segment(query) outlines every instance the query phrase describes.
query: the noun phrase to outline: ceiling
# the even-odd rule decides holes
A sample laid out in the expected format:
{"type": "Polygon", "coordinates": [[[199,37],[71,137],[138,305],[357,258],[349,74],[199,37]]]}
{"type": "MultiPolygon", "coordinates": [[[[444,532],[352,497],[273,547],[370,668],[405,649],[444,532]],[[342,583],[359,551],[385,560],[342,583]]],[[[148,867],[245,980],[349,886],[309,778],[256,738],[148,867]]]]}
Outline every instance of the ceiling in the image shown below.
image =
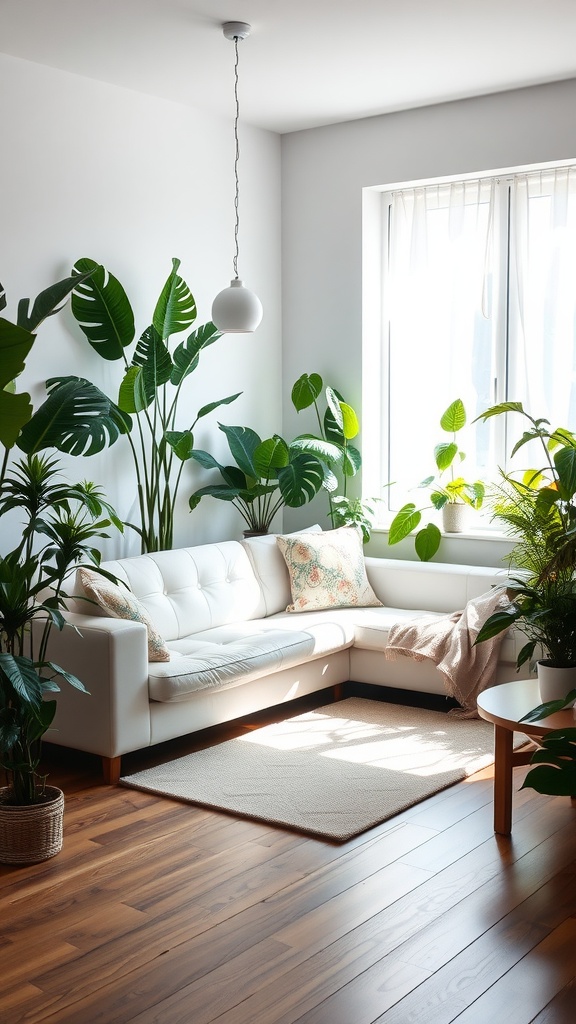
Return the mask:
{"type": "Polygon", "coordinates": [[[446,101],[576,77],[576,2],[570,0],[347,0],[0,0],[0,49],[8,54],[210,111],[229,118],[233,113],[233,44],[222,36],[221,22],[238,19],[252,24],[252,35],[240,45],[240,100],[242,120],[281,133],[446,101]]]}

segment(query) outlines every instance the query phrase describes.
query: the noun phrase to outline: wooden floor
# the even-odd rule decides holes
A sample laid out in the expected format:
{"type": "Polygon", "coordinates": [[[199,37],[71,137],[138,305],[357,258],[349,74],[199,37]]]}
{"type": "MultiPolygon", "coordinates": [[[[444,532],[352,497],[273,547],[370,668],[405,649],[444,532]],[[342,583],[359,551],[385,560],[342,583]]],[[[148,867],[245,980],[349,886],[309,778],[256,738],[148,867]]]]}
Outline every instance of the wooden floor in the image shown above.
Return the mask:
{"type": "MultiPolygon", "coordinates": [[[[48,758],[51,780],[66,792],[65,846],[60,855],[40,866],[0,869],[0,1024],[47,1021],[62,1024],[333,1024],[501,1024],[575,1024],[576,1015],[576,816],[569,800],[539,796],[529,789],[515,794],[513,837],[496,839],[492,830],[492,774],[488,769],[341,846],[123,788],[106,787],[100,782],[97,759],[52,748],[48,758]]],[[[127,758],[124,770],[134,770],[154,761],[150,753],[127,758]]],[[[174,757],[194,747],[180,743],[170,748],[174,757]]],[[[526,769],[515,769],[518,787],[526,769]]]]}

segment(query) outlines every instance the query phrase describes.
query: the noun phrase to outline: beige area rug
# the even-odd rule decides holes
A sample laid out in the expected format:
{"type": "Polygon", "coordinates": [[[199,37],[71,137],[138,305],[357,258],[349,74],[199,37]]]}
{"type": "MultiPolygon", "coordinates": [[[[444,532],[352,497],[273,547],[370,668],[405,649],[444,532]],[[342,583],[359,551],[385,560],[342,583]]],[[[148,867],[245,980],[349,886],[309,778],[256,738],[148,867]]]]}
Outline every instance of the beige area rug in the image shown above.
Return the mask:
{"type": "Polygon", "coordinates": [[[121,784],[339,841],[346,840],[493,763],[493,726],[485,721],[457,718],[444,713],[358,698],[350,698],[254,731],[156,767],[120,779],[121,784]]]}

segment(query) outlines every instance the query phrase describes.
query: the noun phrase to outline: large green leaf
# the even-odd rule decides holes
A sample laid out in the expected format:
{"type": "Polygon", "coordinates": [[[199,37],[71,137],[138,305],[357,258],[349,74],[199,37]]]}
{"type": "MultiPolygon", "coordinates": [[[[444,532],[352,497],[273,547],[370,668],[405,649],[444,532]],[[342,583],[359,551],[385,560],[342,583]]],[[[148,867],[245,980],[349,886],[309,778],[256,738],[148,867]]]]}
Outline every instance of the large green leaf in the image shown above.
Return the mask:
{"type": "Polygon", "coordinates": [[[341,445],[326,441],[314,435],[303,434],[294,439],[289,445],[290,450],[302,453],[312,454],[330,465],[336,463],[340,463],[344,456],[344,450],[341,445]]]}
{"type": "Polygon", "coordinates": [[[310,501],[318,492],[323,483],[324,475],[322,465],[314,456],[299,454],[288,465],[278,471],[278,482],[285,504],[289,507],[299,507],[310,501]]]}
{"type": "Polygon", "coordinates": [[[171,383],[177,386],[191,372],[197,367],[201,350],[212,344],[222,336],[220,332],[211,321],[200,327],[174,349],[173,358],[174,365],[171,378],[171,383]]]}
{"type": "Polygon", "coordinates": [[[192,457],[194,438],[191,431],[168,431],[164,435],[167,443],[171,447],[178,459],[182,461],[187,461],[192,457]]]}
{"type": "Polygon", "coordinates": [[[25,366],[25,361],[35,340],[35,334],[0,317],[0,391],[21,374],[25,366]]]}
{"type": "Polygon", "coordinates": [[[145,379],[143,369],[137,366],[131,366],[126,372],[120,384],[118,403],[120,409],[126,413],[139,413],[149,406],[153,398],[149,400],[145,385],[145,379]]]}
{"type": "Polygon", "coordinates": [[[71,303],[72,313],[92,347],[106,360],[115,360],[122,357],[124,348],[133,341],[135,332],[133,311],[123,287],[117,279],[94,261],[83,257],[75,263],[73,270],[80,275],[91,272],[91,276],[85,279],[79,278],[79,282],[73,291],[71,303]]]}
{"type": "Polygon", "coordinates": [[[231,453],[237,464],[244,474],[248,477],[256,478],[258,476],[254,464],[254,454],[257,448],[261,443],[261,439],[255,431],[248,427],[236,426],[231,426],[219,423],[220,429],[226,434],[231,453]]]}
{"type": "Polygon", "coordinates": [[[30,659],[5,653],[0,653],[0,673],[13,689],[18,699],[30,705],[39,705],[42,699],[42,684],[37,670],[34,664],[30,659]]]}
{"type": "Polygon", "coordinates": [[[359,434],[360,426],[359,421],[356,413],[352,407],[346,403],[341,401],[339,404],[342,417],[343,431],[346,440],[351,440],[359,434]]]}
{"type": "Polygon", "coordinates": [[[52,378],[47,381],[48,397],[24,428],[17,444],[28,455],[52,446],[71,455],[91,455],[115,443],[119,436],[130,431],[132,423],[130,417],[116,406],[106,395],[83,377],[52,378]]]}
{"type": "Polygon", "coordinates": [[[456,443],[452,442],[443,442],[435,446],[434,451],[435,460],[437,467],[440,472],[444,471],[449,468],[458,452],[458,447],[456,443]]]}
{"type": "Polygon", "coordinates": [[[418,556],[421,561],[428,561],[435,555],[439,548],[441,541],[441,534],[440,529],[434,524],[430,523],[424,528],[418,532],[415,538],[415,549],[418,556]]]}
{"type": "Polygon", "coordinates": [[[343,453],[342,467],[345,476],[350,477],[355,476],[361,466],[361,455],[357,448],[351,445],[347,445],[343,453]]]}
{"type": "Polygon", "coordinates": [[[153,324],[160,337],[165,341],[173,334],[179,333],[188,328],[195,321],[197,313],[195,301],[186,282],[177,273],[180,263],[180,259],[172,258],[173,268],[164,286],[155,308],[153,316],[153,324]]]}
{"type": "Polygon", "coordinates": [[[141,380],[133,379],[138,395],[139,403],[141,403],[143,391],[145,398],[145,405],[137,409],[130,408],[119,401],[120,407],[129,412],[137,411],[152,404],[156,396],[158,389],[170,380],[173,367],[172,359],[164,342],[154,326],[150,325],[143,333],[139,340],[132,359],[132,367],[137,367],[141,369],[141,380]]]}
{"type": "Polygon", "coordinates": [[[35,300],[31,312],[29,312],[30,299],[26,298],[19,301],[17,319],[18,325],[29,331],[35,331],[40,324],[48,317],[60,311],[64,306],[68,295],[77,287],[81,281],[86,279],[92,275],[93,270],[87,268],[79,279],[78,274],[74,274],[42,291],[35,300]]]}
{"type": "Polygon", "coordinates": [[[554,456],[554,461],[558,475],[562,500],[569,501],[573,497],[576,492],[576,449],[572,447],[566,447],[559,450],[554,456]]]}
{"type": "Polygon", "coordinates": [[[258,477],[265,480],[276,479],[281,468],[287,466],[289,462],[289,447],[280,436],[276,435],[272,438],[266,439],[255,449],[253,459],[254,468],[258,477]]]}
{"type": "Polygon", "coordinates": [[[314,373],[310,375],[304,374],[297,380],[292,389],[291,396],[294,407],[298,412],[312,405],[322,392],[323,384],[322,378],[318,374],[314,373]]]}
{"type": "Polygon", "coordinates": [[[0,391],[0,442],[5,448],[9,449],[13,447],[17,440],[21,431],[31,418],[33,409],[29,393],[22,393],[14,394],[5,389],[0,391]]]}
{"type": "Polygon", "coordinates": [[[389,528],[388,543],[392,545],[399,542],[409,535],[419,524],[422,518],[421,512],[417,510],[414,503],[406,503],[395,516],[389,528]]]}
{"type": "Polygon", "coordinates": [[[461,399],[457,399],[448,407],[442,416],[440,422],[440,426],[446,431],[453,434],[463,428],[466,423],[466,416],[464,404],[461,399]]]}

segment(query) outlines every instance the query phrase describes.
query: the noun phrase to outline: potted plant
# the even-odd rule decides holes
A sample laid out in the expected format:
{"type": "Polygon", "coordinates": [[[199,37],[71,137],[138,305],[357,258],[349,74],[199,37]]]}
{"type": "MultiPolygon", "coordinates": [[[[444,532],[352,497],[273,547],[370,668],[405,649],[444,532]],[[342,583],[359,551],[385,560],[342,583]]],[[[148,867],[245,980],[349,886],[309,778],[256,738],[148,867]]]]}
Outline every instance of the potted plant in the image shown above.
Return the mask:
{"type": "Polygon", "coordinates": [[[316,456],[304,453],[285,441],[279,435],[263,440],[249,427],[218,424],[226,436],[235,465],[223,466],[208,451],[192,450],[190,456],[206,469],[218,469],[224,482],[204,486],[195,491],[189,499],[190,511],[194,510],[205,495],[232,503],[239,511],[247,526],[246,533],[267,533],[277,511],[284,506],[299,507],[311,500],[321,487],[324,476],[322,465],[316,456]]]}
{"type": "Polygon", "coordinates": [[[371,526],[371,505],[362,508],[362,502],[358,499],[350,499],[347,494],[348,480],[356,475],[361,466],[361,454],[357,447],[351,444],[360,432],[359,420],[355,411],[334,388],[325,385],[319,373],[303,373],[292,387],[291,396],[292,404],[298,413],[310,408],[314,409],[318,433],[309,432],[298,435],[291,444],[294,450],[313,455],[322,462],[324,476],[321,487],[328,493],[329,507],[328,515],[333,527],[358,523],[362,527],[364,538],[368,539],[371,526]],[[320,409],[319,400],[322,395],[324,400],[324,412],[320,409]],[[358,519],[359,514],[364,526],[358,519]]]}
{"type": "MultiPolygon", "coordinates": [[[[64,582],[72,564],[85,557],[97,567],[100,556],[92,543],[111,522],[121,529],[122,525],[93,484],[68,485],[58,479],[58,464],[53,458],[31,454],[9,470],[9,454],[34,416],[29,394],[16,392],[15,381],[25,367],[25,360],[36,338],[33,332],[45,318],[58,311],[78,279],[64,280],[40,293],[31,310],[28,298],[20,301],[16,325],[0,316],[0,443],[4,449],[0,469],[0,523],[12,515],[22,536],[15,548],[0,555],[0,765],[7,774],[7,785],[0,790],[0,862],[29,863],[57,854],[62,842],[63,793],[38,774],[41,740],[55,716],[56,700],[45,700],[46,695],[58,691],[58,678],[84,690],[82,682],[45,658],[51,627],[63,627],[64,582]],[[31,628],[37,618],[40,626],[38,633],[31,628]]],[[[0,310],[6,306],[5,294],[0,287],[0,310]]]]}
{"type": "MultiPolygon", "coordinates": [[[[459,447],[456,436],[463,428],[467,421],[465,408],[461,399],[455,399],[440,418],[440,427],[450,435],[452,439],[441,442],[434,447],[434,458],[437,472],[423,480],[418,486],[430,491],[430,504],[419,510],[414,502],[406,503],[394,517],[389,529],[388,542],[391,546],[404,539],[420,526],[423,511],[432,508],[443,513],[444,532],[462,532],[461,513],[468,508],[479,509],[482,505],[485,493],[485,484],[479,480],[469,482],[455,470],[466,458],[465,452],[459,447]]],[[[424,561],[431,559],[437,552],[441,541],[441,532],[436,523],[430,522],[415,535],[415,549],[419,558],[424,561]]]]}
{"type": "Polygon", "coordinates": [[[493,406],[482,414],[482,419],[510,413],[520,414],[527,422],[527,427],[512,449],[512,456],[531,442],[537,442],[542,452],[543,465],[518,472],[503,472],[501,484],[491,494],[492,517],[506,527],[508,533],[516,542],[509,556],[510,566],[517,571],[509,583],[512,601],[509,609],[490,617],[480,631],[476,642],[481,642],[514,624],[527,639],[518,656],[518,667],[537,656],[538,677],[542,699],[562,698],[576,686],[576,436],[564,428],[550,429],[549,420],[530,416],[520,403],[509,402],[493,406]],[[550,669],[555,672],[551,690],[548,680],[550,669]]]}

